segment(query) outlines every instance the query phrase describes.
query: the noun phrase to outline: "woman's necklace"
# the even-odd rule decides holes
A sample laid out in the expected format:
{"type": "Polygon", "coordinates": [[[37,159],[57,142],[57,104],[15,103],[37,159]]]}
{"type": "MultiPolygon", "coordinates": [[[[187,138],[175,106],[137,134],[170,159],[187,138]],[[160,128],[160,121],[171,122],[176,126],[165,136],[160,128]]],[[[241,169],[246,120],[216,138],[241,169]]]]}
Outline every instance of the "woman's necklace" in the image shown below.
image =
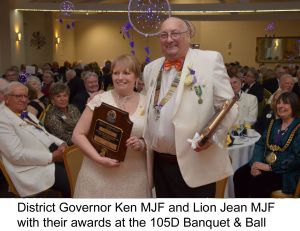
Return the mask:
{"type": "Polygon", "coordinates": [[[116,98],[116,102],[118,107],[123,110],[126,110],[126,105],[129,100],[134,97],[135,92],[133,91],[131,94],[126,96],[122,97],[116,92],[115,91],[116,98]]]}

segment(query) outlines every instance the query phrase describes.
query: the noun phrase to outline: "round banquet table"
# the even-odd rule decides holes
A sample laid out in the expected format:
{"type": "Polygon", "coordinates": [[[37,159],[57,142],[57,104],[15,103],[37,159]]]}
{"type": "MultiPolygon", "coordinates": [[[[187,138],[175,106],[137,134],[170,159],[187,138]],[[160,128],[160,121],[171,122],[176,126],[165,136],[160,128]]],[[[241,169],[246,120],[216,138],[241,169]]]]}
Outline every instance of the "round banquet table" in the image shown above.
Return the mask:
{"type": "MultiPolygon", "coordinates": [[[[248,136],[242,137],[234,137],[235,141],[238,140],[238,142],[235,142],[233,145],[227,148],[230,158],[231,156],[232,165],[234,172],[240,167],[244,165],[249,162],[250,158],[252,157],[252,153],[254,149],[255,143],[259,140],[261,135],[257,132],[255,130],[253,136],[249,137],[248,136]]],[[[233,176],[229,176],[228,183],[225,192],[225,198],[235,198],[234,191],[233,176]]]]}

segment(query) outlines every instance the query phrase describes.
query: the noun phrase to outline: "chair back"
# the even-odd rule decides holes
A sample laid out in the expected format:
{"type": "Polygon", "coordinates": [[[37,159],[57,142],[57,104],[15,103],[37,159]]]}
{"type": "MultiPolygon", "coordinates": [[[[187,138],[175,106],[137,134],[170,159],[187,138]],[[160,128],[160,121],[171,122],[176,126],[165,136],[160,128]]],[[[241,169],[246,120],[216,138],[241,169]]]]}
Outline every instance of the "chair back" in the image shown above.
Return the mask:
{"type": "Polygon", "coordinates": [[[295,198],[299,198],[300,196],[300,177],[299,177],[295,192],[294,191],[294,196],[295,198]]]}
{"type": "MultiPolygon", "coordinates": [[[[223,179],[216,182],[216,187],[215,198],[224,198],[225,196],[225,190],[227,185],[228,179],[230,177],[227,177],[223,179]]],[[[229,155],[230,162],[232,165],[232,159],[229,155]]]]}
{"type": "Polygon", "coordinates": [[[64,163],[66,170],[68,178],[71,191],[71,196],[73,197],[74,192],[78,174],[81,167],[82,162],[83,158],[83,155],[81,151],[77,146],[73,145],[69,147],[68,147],[64,153],[64,163]]]}
{"type": "Polygon", "coordinates": [[[225,178],[216,182],[216,187],[215,198],[224,198],[225,194],[225,190],[227,185],[228,180],[228,176],[227,178],[225,178]]]}
{"type": "Polygon", "coordinates": [[[15,187],[10,177],[7,172],[2,160],[0,156],[0,169],[2,172],[7,183],[9,187],[9,191],[13,193],[16,197],[20,197],[20,196],[15,187]]]}
{"type": "Polygon", "coordinates": [[[282,192],[282,190],[277,190],[272,192],[271,195],[272,198],[299,198],[300,194],[300,177],[299,177],[297,185],[294,193],[292,194],[287,194],[282,192]]]}

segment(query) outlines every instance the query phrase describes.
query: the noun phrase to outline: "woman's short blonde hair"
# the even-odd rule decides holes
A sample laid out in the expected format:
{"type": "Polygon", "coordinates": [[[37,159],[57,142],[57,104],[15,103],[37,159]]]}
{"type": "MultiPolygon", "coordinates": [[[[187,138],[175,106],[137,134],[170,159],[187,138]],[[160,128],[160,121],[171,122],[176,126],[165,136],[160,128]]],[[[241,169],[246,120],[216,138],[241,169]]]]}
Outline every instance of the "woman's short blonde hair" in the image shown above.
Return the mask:
{"type": "Polygon", "coordinates": [[[126,54],[119,56],[112,62],[112,72],[116,66],[117,65],[121,65],[127,68],[128,68],[128,70],[133,72],[136,76],[136,78],[139,78],[141,74],[141,68],[140,64],[137,59],[137,58],[131,55],[126,54]]]}

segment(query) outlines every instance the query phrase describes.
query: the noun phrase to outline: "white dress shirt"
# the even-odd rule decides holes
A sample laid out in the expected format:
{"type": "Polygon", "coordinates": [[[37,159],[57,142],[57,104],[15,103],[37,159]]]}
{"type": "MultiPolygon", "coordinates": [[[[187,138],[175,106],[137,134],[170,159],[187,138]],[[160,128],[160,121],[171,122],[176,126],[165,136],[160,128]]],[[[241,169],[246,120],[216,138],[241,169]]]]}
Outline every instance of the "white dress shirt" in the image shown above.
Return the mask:
{"type": "MultiPolygon", "coordinates": [[[[158,152],[172,154],[176,155],[175,140],[175,128],[172,122],[173,113],[175,102],[176,94],[176,90],[167,103],[161,108],[160,117],[157,121],[155,118],[156,116],[155,111],[153,106],[154,104],[155,87],[152,94],[151,105],[152,105],[149,109],[149,118],[147,124],[149,131],[149,136],[151,141],[150,144],[152,149],[158,152]]],[[[162,75],[160,91],[158,102],[159,103],[167,93],[171,86],[171,85],[177,74],[177,70],[173,67],[168,71],[162,71],[162,75]]]]}

